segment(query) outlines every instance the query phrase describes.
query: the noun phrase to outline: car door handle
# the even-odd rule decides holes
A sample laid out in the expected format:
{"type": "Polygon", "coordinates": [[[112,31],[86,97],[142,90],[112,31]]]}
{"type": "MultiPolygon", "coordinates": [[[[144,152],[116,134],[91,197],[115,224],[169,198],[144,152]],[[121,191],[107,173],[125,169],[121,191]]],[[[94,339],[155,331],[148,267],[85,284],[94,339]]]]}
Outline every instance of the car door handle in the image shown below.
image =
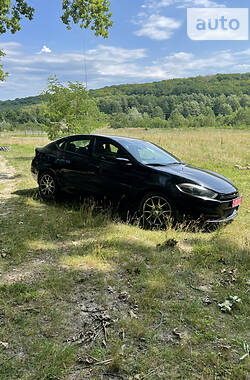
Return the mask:
{"type": "Polygon", "coordinates": [[[61,165],[65,165],[66,164],[68,165],[72,162],[70,160],[60,159],[56,159],[55,163],[61,165]]]}

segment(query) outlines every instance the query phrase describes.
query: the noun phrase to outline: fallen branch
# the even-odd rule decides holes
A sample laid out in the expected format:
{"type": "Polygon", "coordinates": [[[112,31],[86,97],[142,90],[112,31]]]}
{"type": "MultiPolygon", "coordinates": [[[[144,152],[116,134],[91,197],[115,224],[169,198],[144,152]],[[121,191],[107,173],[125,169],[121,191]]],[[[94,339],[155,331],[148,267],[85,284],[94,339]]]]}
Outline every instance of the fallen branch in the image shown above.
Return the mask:
{"type": "Polygon", "coordinates": [[[1,146],[0,147],[0,151],[10,151],[11,149],[11,147],[1,146]]]}
{"type": "Polygon", "coordinates": [[[159,313],[161,314],[161,319],[158,325],[152,329],[154,330],[158,329],[163,323],[163,314],[159,309],[159,313]]]}
{"type": "Polygon", "coordinates": [[[91,363],[87,358],[85,359],[79,358],[78,361],[78,363],[84,363],[88,365],[86,366],[81,369],[86,369],[92,366],[105,365],[111,363],[113,359],[108,359],[101,361],[99,361],[95,358],[89,355],[88,355],[90,359],[94,360],[91,363]]]}
{"type": "Polygon", "coordinates": [[[235,165],[235,169],[236,168],[240,170],[250,170],[250,164],[246,164],[248,165],[245,167],[240,166],[242,165],[235,165]]]}

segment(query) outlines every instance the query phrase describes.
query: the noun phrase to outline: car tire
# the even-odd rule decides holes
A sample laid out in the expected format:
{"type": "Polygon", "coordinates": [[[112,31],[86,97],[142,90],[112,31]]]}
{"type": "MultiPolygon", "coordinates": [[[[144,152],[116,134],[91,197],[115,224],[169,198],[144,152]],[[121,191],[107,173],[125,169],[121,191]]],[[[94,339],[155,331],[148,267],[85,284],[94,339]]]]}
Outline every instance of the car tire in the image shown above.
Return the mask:
{"type": "Polygon", "coordinates": [[[139,210],[141,224],[143,228],[150,229],[165,229],[172,221],[175,215],[175,211],[174,207],[166,197],[166,196],[159,193],[152,192],[145,195],[142,199],[140,203],[139,210]]]}
{"type": "Polygon", "coordinates": [[[58,188],[57,183],[55,177],[51,172],[47,171],[42,173],[39,176],[38,181],[40,197],[41,195],[42,199],[47,201],[55,199],[58,192],[58,188]]]}

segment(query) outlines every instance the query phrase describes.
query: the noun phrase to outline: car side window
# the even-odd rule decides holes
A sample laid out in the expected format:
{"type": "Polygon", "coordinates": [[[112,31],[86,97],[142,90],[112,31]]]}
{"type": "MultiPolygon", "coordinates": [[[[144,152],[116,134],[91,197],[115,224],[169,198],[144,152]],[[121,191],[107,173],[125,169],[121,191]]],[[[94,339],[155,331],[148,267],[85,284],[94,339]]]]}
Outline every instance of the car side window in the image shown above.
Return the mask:
{"type": "Polygon", "coordinates": [[[118,158],[128,158],[125,151],[123,149],[116,145],[112,143],[101,141],[97,141],[95,146],[95,150],[94,153],[96,157],[110,161],[115,161],[117,157],[118,158]]]}
{"type": "Polygon", "coordinates": [[[64,150],[68,152],[73,152],[82,155],[88,155],[91,141],[91,139],[82,139],[80,140],[66,141],[64,146],[64,150]]]}

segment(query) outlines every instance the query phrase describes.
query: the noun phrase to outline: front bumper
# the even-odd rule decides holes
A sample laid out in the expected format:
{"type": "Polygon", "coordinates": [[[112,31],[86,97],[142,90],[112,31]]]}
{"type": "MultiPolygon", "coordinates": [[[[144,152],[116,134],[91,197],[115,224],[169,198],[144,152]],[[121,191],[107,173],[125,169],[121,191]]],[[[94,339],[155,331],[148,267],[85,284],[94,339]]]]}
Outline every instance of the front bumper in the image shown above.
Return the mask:
{"type": "Polygon", "coordinates": [[[209,224],[212,223],[212,224],[219,223],[226,223],[230,221],[236,217],[238,213],[238,211],[239,210],[235,209],[232,214],[225,218],[221,219],[215,219],[207,220],[204,222],[209,224]]]}
{"type": "Polygon", "coordinates": [[[189,196],[182,193],[179,197],[176,203],[176,207],[180,212],[180,214],[184,215],[192,219],[203,221],[204,223],[215,224],[226,223],[230,221],[236,217],[238,213],[239,206],[233,207],[233,202],[234,198],[226,200],[220,200],[216,199],[212,200],[189,196]]]}
{"type": "Polygon", "coordinates": [[[37,183],[38,175],[38,171],[36,167],[33,162],[32,160],[31,169],[31,173],[33,178],[37,183]]]}

